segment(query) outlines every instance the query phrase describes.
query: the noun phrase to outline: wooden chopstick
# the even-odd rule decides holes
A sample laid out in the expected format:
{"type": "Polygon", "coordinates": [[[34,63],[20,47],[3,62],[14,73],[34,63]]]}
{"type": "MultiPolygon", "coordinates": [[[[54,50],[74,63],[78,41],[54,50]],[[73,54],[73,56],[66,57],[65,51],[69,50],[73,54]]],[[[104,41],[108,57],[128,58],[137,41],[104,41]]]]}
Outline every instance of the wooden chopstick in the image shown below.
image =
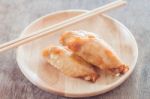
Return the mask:
{"type": "Polygon", "coordinates": [[[29,35],[25,36],[21,38],[16,39],[6,43],[0,45],[0,52],[2,52],[9,49],[19,46],[34,40],[38,39],[47,35],[53,34],[54,32],[55,31],[59,29],[61,29],[68,26],[78,22],[85,19],[98,14],[101,13],[108,12],[106,11],[112,10],[116,8],[120,7],[126,4],[126,1],[122,0],[117,0],[117,1],[107,4],[101,7],[100,7],[88,12],[74,17],[59,23],[48,27],[32,33],[29,35]]]}

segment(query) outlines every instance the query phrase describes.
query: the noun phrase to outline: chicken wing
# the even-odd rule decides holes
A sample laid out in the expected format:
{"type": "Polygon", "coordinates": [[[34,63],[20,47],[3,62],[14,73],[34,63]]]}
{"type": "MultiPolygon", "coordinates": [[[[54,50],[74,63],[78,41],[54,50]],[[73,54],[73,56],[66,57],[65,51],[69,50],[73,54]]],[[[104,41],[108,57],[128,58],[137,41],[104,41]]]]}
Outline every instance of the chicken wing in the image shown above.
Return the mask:
{"type": "Polygon", "coordinates": [[[118,75],[123,74],[128,71],[129,67],[124,64],[118,56],[108,44],[103,40],[99,38],[92,33],[91,33],[84,31],[69,31],[71,32],[66,32],[61,35],[60,39],[60,43],[67,47],[74,52],[74,53],[82,58],[88,62],[98,67],[102,70],[104,70],[112,74],[113,75],[118,75]]]}
{"type": "Polygon", "coordinates": [[[47,48],[43,50],[43,55],[51,65],[55,67],[59,70],[66,75],[73,77],[82,78],[85,80],[86,80],[90,81],[95,82],[98,77],[98,76],[93,66],[84,61],[83,59],[78,56],[74,55],[71,51],[71,50],[65,48],[60,46],[53,46],[48,48],[47,48]]]}

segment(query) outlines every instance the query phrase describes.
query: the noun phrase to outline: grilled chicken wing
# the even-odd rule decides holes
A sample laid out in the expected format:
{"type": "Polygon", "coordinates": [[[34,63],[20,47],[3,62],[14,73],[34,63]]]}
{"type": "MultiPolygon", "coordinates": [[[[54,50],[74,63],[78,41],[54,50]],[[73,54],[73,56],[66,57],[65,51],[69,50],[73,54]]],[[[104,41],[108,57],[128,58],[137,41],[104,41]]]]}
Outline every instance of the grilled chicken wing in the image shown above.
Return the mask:
{"type": "Polygon", "coordinates": [[[69,31],[71,32],[66,32],[61,35],[60,39],[60,43],[67,47],[74,52],[74,53],[82,58],[88,62],[98,67],[102,70],[104,70],[112,74],[113,75],[123,74],[128,71],[129,67],[125,65],[117,55],[112,49],[104,40],[100,39],[93,34],[85,31],[69,31]]]}
{"type": "Polygon", "coordinates": [[[98,77],[98,76],[93,67],[78,56],[74,55],[71,51],[71,50],[65,48],[60,46],[52,46],[54,47],[50,47],[43,50],[43,55],[51,65],[55,67],[59,70],[66,75],[73,77],[82,78],[85,80],[86,80],[90,81],[95,82],[98,77]]]}

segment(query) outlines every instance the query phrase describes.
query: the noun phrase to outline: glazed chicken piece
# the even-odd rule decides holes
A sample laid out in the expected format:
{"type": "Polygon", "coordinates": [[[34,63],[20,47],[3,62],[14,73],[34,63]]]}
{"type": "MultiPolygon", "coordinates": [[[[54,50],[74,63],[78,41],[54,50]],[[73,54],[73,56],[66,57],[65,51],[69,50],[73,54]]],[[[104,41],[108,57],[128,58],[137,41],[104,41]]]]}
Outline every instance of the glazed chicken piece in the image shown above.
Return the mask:
{"type": "Polygon", "coordinates": [[[65,48],[60,46],[53,46],[48,48],[47,48],[43,50],[43,55],[51,65],[55,67],[59,70],[66,75],[77,78],[81,78],[85,80],[95,82],[98,77],[98,76],[93,66],[89,64],[82,59],[78,56],[74,55],[71,51],[71,50],[65,48]]]}
{"type": "Polygon", "coordinates": [[[108,44],[101,39],[97,37],[92,33],[91,33],[84,31],[69,31],[71,32],[66,32],[61,35],[60,39],[60,43],[65,46],[66,46],[71,50],[77,55],[79,56],[88,62],[100,68],[100,69],[117,76],[121,74],[123,74],[128,71],[129,67],[125,65],[117,55],[108,44]]]}

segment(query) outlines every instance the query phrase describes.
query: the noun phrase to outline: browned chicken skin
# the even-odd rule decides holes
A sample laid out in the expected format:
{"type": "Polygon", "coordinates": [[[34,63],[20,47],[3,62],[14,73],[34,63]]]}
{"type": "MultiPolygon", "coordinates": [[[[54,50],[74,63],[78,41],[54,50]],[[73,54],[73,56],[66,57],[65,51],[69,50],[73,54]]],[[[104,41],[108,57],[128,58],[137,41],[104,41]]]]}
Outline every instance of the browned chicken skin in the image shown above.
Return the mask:
{"type": "Polygon", "coordinates": [[[59,70],[66,75],[73,77],[79,78],[83,78],[82,79],[90,81],[95,82],[98,77],[98,76],[92,65],[91,65],[86,62],[81,58],[78,56],[74,54],[69,50],[63,47],[59,46],[52,46],[54,47],[49,47],[45,49],[44,48],[43,55],[48,61],[51,65],[55,67],[59,70]]]}
{"type": "Polygon", "coordinates": [[[79,56],[88,62],[98,67],[102,70],[104,70],[112,74],[113,75],[123,74],[128,71],[129,67],[124,64],[118,56],[106,42],[103,41],[105,40],[100,39],[94,35],[94,34],[83,31],[69,31],[71,32],[66,32],[61,35],[60,39],[60,43],[65,46],[66,46],[71,50],[77,55],[79,56]]]}

